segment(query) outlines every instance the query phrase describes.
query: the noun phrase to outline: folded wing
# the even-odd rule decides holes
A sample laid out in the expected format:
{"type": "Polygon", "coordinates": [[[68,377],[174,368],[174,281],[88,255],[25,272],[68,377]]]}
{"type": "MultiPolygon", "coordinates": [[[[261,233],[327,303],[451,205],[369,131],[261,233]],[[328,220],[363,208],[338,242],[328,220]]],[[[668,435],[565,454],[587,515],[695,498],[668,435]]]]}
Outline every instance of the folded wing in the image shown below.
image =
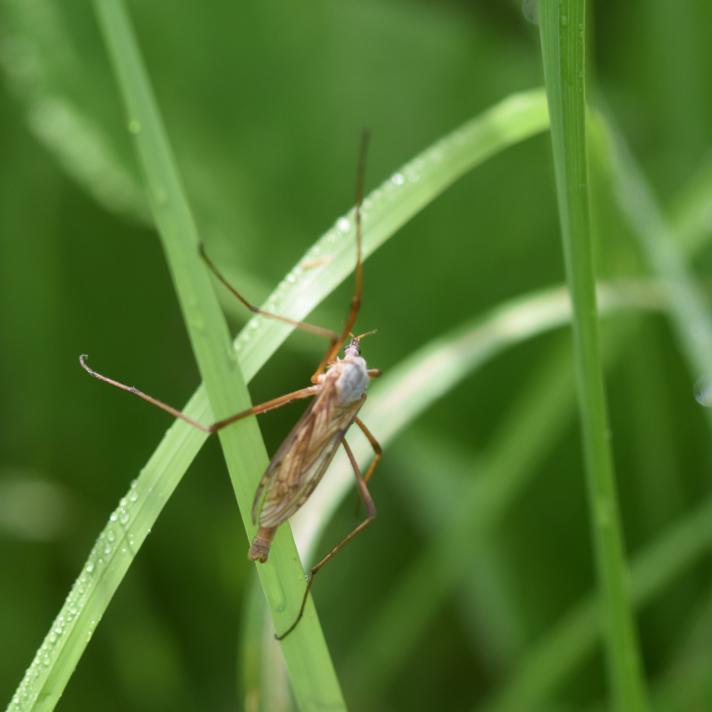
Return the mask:
{"type": "Polygon", "coordinates": [[[323,390],[297,423],[278,450],[262,478],[256,492],[252,510],[253,521],[263,527],[276,527],[295,513],[306,501],[324,474],[366,397],[346,406],[338,406],[333,387],[323,390]]]}

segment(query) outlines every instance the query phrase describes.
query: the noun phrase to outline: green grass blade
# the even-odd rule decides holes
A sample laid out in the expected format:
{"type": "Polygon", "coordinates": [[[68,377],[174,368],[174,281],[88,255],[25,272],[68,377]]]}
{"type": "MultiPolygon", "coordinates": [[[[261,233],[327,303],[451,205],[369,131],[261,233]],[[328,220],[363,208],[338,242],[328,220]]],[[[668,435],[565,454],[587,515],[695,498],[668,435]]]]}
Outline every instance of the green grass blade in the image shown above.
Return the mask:
{"type": "MultiPolygon", "coordinates": [[[[120,502],[96,544],[10,703],[10,710],[53,710],[104,612],[156,519],[207,437],[178,420],[169,429],[126,496],[120,502]]],[[[367,256],[392,236],[401,226],[463,174],[506,147],[544,130],[548,124],[544,94],[538,90],[511,96],[467,123],[413,159],[367,197],[363,255],[367,256]]],[[[323,235],[265,302],[273,309],[297,319],[302,319],[352,271],[353,233],[339,231],[336,226],[323,235]],[[322,268],[313,268],[314,259],[325,258],[322,268]]],[[[288,335],[290,329],[269,319],[253,318],[234,343],[244,379],[250,381],[288,335]]],[[[182,411],[199,422],[214,420],[203,385],[199,387],[182,411]]],[[[334,225],[344,225],[341,218],[334,225]]]]}
{"type": "Polygon", "coordinates": [[[646,709],[646,695],[631,604],[612,458],[609,444],[606,402],[598,340],[597,310],[594,287],[595,277],[591,239],[586,133],[586,10],[584,0],[543,0],[540,4],[541,42],[550,114],[555,173],[567,279],[571,290],[574,316],[573,330],[577,385],[582,426],[592,528],[599,583],[603,594],[608,663],[614,701],[617,708],[629,712],[646,709]]]}
{"type": "MultiPolygon", "coordinates": [[[[219,419],[248,408],[250,398],[230,344],[229,332],[208,273],[198,256],[199,237],[129,21],[121,0],[99,0],[96,5],[99,21],[129,115],[129,129],[135,136],[140,162],[146,177],[150,203],[170,269],[199,370],[203,379],[213,413],[219,419]]],[[[282,644],[292,686],[300,708],[306,710],[346,708],[338,681],[313,604],[310,600],[301,625],[282,644]]],[[[253,537],[255,530],[250,514],[253,493],[269,459],[254,417],[219,432],[227,466],[248,536],[253,537]]],[[[303,572],[289,527],[281,527],[274,541],[269,561],[257,570],[277,630],[284,630],[291,624],[304,589],[303,572]]]]}
{"type": "MultiPolygon", "coordinates": [[[[597,611],[590,602],[582,602],[562,619],[547,637],[533,648],[499,694],[492,699],[491,708],[503,711],[524,706],[541,706],[554,691],[591,650],[598,641],[602,633],[597,616],[597,611]]],[[[678,222],[682,235],[673,235],[675,244],[683,245],[692,260],[696,252],[705,246],[705,235],[695,232],[694,239],[682,239],[687,235],[686,226],[691,224],[700,225],[699,215],[704,196],[700,196],[678,215],[678,222]]],[[[659,206],[646,200],[634,202],[626,207],[626,211],[637,211],[646,205],[654,210],[651,214],[658,217],[662,214],[659,206]]],[[[659,580],[660,587],[672,579],[678,572],[678,568],[670,567],[659,580]]],[[[639,226],[650,221],[651,211],[647,216],[637,215],[630,223],[639,226]]],[[[635,564],[632,578],[634,596],[636,591],[635,564]]],[[[688,557],[687,566],[695,563],[695,557],[688,557]]],[[[609,150],[605,158],[610,161],[613,157],[609,150]]],[[[636,599],[639,606],[648,599],[636,599]]],[[[597,128],[605,129],[602,123],[597,122],[597,128]]],[[[659,591],[650,590],[650,598],[659,591]]],[[[687,194],[692,190],[688,187],[682,193],[687,194]]],[[[652,553],[648,560],[656,561],[652,553]]],[[[685,526],[685,518],[679,526],[685,526]]],[[[666,299],[660,305],[667,305],[666,299]]],[[[693,184],[692,192],[697,192],[693,184]]]]}

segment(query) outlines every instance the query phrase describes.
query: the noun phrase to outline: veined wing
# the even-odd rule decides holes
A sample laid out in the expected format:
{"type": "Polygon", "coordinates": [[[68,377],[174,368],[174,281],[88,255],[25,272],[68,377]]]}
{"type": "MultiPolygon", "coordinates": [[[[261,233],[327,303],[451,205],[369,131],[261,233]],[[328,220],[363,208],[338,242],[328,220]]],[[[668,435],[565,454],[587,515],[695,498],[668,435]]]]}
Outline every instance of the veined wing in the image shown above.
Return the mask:
{"type": "Polygon", "coordinates": [[[337,405],[333,387],[326,387],[299,420],[278,450],[262,478],[256,492],[252,510],[252,521],[264,527],[276,527],[297,511],[308,498],[326,471],[353,420],[364,402],[365,397],[345,407],[337,405]]]}

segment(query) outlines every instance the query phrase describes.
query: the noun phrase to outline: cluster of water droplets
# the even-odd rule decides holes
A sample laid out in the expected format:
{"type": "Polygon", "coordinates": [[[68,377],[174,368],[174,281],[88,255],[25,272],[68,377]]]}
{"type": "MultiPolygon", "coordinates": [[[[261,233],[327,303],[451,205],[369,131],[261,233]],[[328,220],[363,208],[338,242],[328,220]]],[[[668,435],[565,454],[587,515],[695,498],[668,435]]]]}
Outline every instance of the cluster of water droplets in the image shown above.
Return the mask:
{"type": "MultiPolygon", "coordinates": [[[[134,515],[134,506],[139,497],[137,483],[134,479],[127,495],[122,498],[117,507],[110,516],[109,522],[98,538],[79,576],[75,581],[58,615],[34,657],[7,709],[16,712],[32,709],[39,698],[48,672],[65,645],[77,622],[106,565],[116,554],[133,555],[135,548],[132,534],[126,531],[134,515]]],[[[86,630],[86,643],[91,637],[99,621],[92,619],[81,624],[86,630]]],[[[50,691],[44,691],[45,696],[50,691]]]]}

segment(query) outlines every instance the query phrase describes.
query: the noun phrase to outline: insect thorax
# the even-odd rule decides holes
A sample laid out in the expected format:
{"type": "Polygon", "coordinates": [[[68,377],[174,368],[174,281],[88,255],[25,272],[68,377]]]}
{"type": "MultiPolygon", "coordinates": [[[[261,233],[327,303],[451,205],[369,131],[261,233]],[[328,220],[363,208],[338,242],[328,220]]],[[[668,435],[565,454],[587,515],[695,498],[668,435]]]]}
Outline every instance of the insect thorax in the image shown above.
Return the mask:
{"type": "Polygon", "coordinates": [[[366,362],[362,357],[356,356],[337,361],[331,368],[329,372],[330,377],[334,378],[338,397],[339,405],[348,405],[361,399],[367,391],[369,379],[366,362]]]}

